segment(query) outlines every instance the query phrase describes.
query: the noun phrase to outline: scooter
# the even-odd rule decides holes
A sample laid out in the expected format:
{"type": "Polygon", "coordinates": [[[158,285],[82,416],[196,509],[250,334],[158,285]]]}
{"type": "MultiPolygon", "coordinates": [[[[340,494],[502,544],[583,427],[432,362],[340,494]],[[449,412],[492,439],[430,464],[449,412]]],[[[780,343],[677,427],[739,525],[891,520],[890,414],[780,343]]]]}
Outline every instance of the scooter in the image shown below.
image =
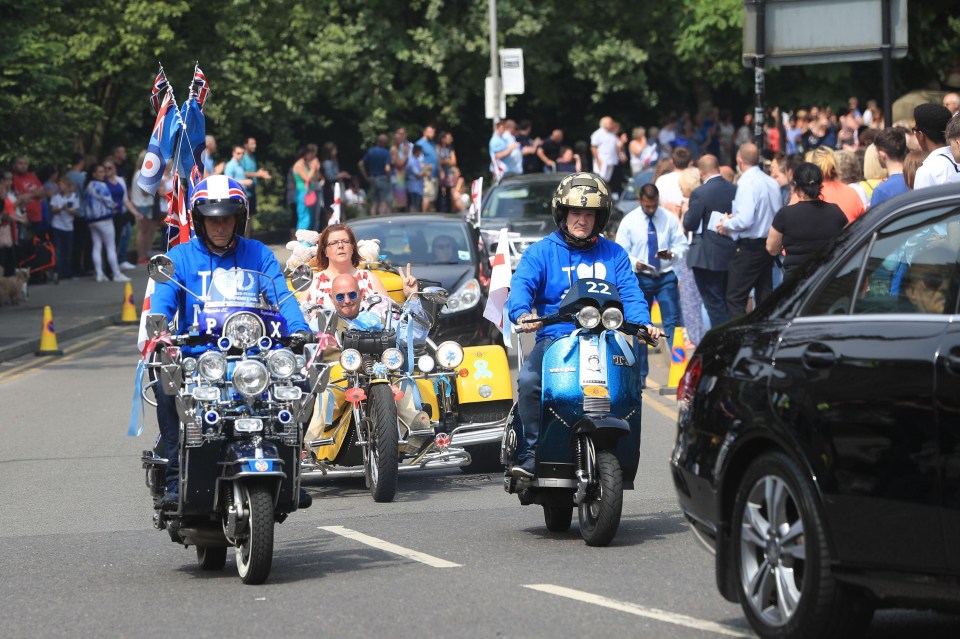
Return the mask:
{"type": "Polygon", "coordinates": [[[658,343],[643,326],[624,322],[623,306],[615,286],[603,279],[578,279],[564,297],[556,314],[526,321],[547,324],[574,322],[577,327],[571,334],[554,341],[545,351],[542,367],[541,425],[536,455],[535,476],[529,479],[513,477],[511,471],[525,437],[515,404],[501,443],[501,462],[505,465],[504,487],[507,493],[517,494],[522,505],[542,504],[545,523],[549,531],[564,532],[571,527],[573,507],[578,509],[581,536],[589,546],[606,546],[615,537],[621,516],[623,489],[632,489],[638,468],[641,431],[641,398],[639,369],[632,346],[624,335],[635,336],[654,346],[658,343]]]}

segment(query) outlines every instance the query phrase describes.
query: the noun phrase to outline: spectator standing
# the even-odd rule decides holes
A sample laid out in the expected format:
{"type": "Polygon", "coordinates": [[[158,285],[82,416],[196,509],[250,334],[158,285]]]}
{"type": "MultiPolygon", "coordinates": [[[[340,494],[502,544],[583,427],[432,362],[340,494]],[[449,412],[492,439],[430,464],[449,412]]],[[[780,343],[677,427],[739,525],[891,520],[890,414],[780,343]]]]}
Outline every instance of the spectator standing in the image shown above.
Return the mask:
{"type": "Polygon", "coordinates": [[[573,149],[567,146],[560,147],[560,154],[555,163],[556,171],[561,173],[574,172],[582,172],[582,167],[580,155],[574,153],[573,149]]]}
{"type": "Polygon", "coordinates": [[[133,224],[142,218],[130,199],[125,180],[116,173],[117,164],[114,156],[109,156],[102,164],[105,171],[105,181],[115,205],[113,219],[117,245],[116,250],[121,270],[133,270],[136,266],[127,260],[129,243],[132,232],[133,224]]]}
{"type": "Polygon", "coordinates": [[[244,185],[247,194],[248,204],[248,214],[251,222],[245,226],[244,237],[249,239],[252,226],[252,220],[257,213],[257,187],[259,179],[271,180],[272,176],[267,170],[258,168],[258,166],[255,154],[257,149],[257,142],[256,138],[252,136],[248,136],[244,144],[244,153],[241,162],[246,178],[251,180],[250,186],[244,185]]]}
{"type": "Polygon", "coordinates": [[[424,178],[428,174],[430,169],[425,166],[422,161],[423,157],[423,152],[421,146],[414,146],[411,155],[406,164],[406,177],[405,182],[408,190],[406,195],[411,211],[416,212],[421,210],[424,188],[424,178]]]}
{"type": "Polygon", "coordinates": [[[702,185],[693,190],[690,195],[688,208],[682,220],[685,231],[693,235],[686,260],[693,273],[694,279],[712,326],[719,326],[729,318],[726,301],[727,279],[729,265],[736,251],[736,245],[731,238],[717,233],[715,228],[708,224],[713,213],[730,214],[737,187],[720,176],[718,158],[709,154],[699,159],[698,164],[702,185]]]}
{"type": "Polygon", "coordinates": [[[891,127],[880,131],[875,141],[879,161],[888,174],[888,178],[873,190],[870,201],[871,208],[884,201],[909,190],[904,178],[903,162],[907,153],[906,140],[906,129],[899,127],[891,127]]]}
{"type": "Polygon", "coordinates": [[[872,196],[877,187],[883,183],[889,176],[887,171],[880,162],[879,153],[875,143],[871,143],[865,148],[863,159],[863,179],[855,185],[850,185],[855,188],[864,200],[865,208],[869,208],[872,196]]]}
{"type": "MultiPolygon", "coordinates": [[[[675,269],[677,273],[680,299],[681,316],[685,330],[686,346],[692,351],[692,347],[700,343],[705,332],[703,317],[704,304],[698,290],[693,272],[688,262],[689,254],[689,248],[687,253],[676,262],[675,269]]],[[[695,167],[689,167],[681,174],[680,185],[683,196],[680,212],[680,218],[681,226],[689,207],[689,199],[693,191],[701,185],[700,171],[695,167]]],[[[691,233],[687,233],[688,244],[691,240],[691,233]]]]}
{"type": "Polygon", "coordinates": [[[26,215],[29,225],[35,234],[41,233],[43,229],[43,204],[45,193],[42,183],[34,173],[28,170],[28,159],[24,156],[17,156],[13,165],[13,192],[17,199],[17,205],[26,215]]]}
{"type": "Polygon", "coordinates": [[[391,178],[391,183],[393,191],[393,207],[395,211],[408,211],[406,177],[406,167],[414,144],[408,140],[405,128],[401,127],[395,131],[392,145],[390,149],[392,167],[391,178]]]}
{"type": "Polygon", "coordinates": [[[960,95],[956,92],[949,92],[942,98],[942,105],[949,110],[952,116],[960,112],[960,95]]]}
{"type": "Polygon", "coordinates": [[[658,132],[656,138],[664,154],[665,153],[670,153],[676,144],[678,123],[675,115],[670,115],[664,125],[658,132]]]}
{"type": "Polygon", "coordinates": [[[388,137],[384,132],[377,136],[374,146],[370,147],[358,164],[358,169],[371,188],[369,192],[370,215],[386,215],[391,211],[392,189],[390,181],[391,157],[388,147],[388,137]]]}
{"type": "Polygon", "coordinates": [[[788,125],[785,129],[785,153],[788,155],[799,153],[800,144],[803,133],[803,129],[798,122],[798,117],[794,114],[790,114],[788,121],[788,125]]]}
{"type": "Polygon", "coordinates": [[[646,168],[643,161],[643,153],[648,145],[646,135],[646,129],[643,127],[635,127],[632,131],[632,136],[627,147],[629,155],[629,164],[632,176],[636,176],[646,168]]]}
{"type": "Polygon", "coordinates": [[[929,154],[923,150],[914,150],[908,152],[904,160],[903,167],[903,174],[905,183],[910,190],[915,189],[915,179],[918,171],[929,154]]]}
{"type": "Polygon", "coordinates": [[[556,172],[557,168],[556,164],[560,154],[564,137],[561,129],[554,129],[551,133],[550,137],[538,148],[537,153],[542,164],[544,172],[556,172]]]}
{"type": "Polygon", "coordinates": [[[719,164],[732,164],[734,156],[734,137],[736,133],[736,129],[732,121],[732,116],[730,110],[722,110],[720,113],[720,118],[717,128],[720,153],[718,157],[719,164]]]}
{"type": "Polygon", "coordinates": [[[222,174],[224,169],[224,163],[216,164],[215,157],[217,150],[217,145],[216,138],[212,135],[207,134],[205,138],[205,148],[203,156],[203,162],[204,168],[203,177],[205,178],[217,174],[222,174]]]}
{"type": "Polygon", "coordinates": [[[658,177],[655,181],[659,196],[659,204],[675,214],[679,214],[683,196],[680,186],[680,178],[684,170],[689,167],[691,160],[691,153],[685,146],[678,146],[671,154],[674,170],[658,177]]]}
{"type": "Polygon", "coordinates": [[[321,169],[317,154],[317,144],[309,143],[303,146],[302,154],[293,165],[294,178],[297,192],[297,230],[309,230],[313,228],[313,213],[316,202],[315,185],[321,169]]]}
{"type": "MultiPolygon", "coordinates": [[[[660,305],[664,336],[668,344],[671,343],[674,329],[679,324],[681,311],[677,275],[674,271],[675,264],[687,252],[688,242],[680,227],[678,216],[659,205],[659,194],[655,185],[646,183],[640,190],[639,199],[640,205],[624,217],[617,231],[616,242],[625,249],[636,272],[639,285],[649,308],[655,297],[660,305]]],[[[641,344],[639,351],[641,387],[645,387],[645,381],[649,368],[646,346],[641,344]]]]}
{"type": "Polygon", "coordinates": [[[777,256],[785,251],[784,266],[785,276],[789,276],[825,244],[833,240],[848,223],[845,214],[837,205],[819,199],[824,175],[816,164],[804,162],[794,172],[792,187],[797,193],[797,202],[780,209],[774,217],[766,242],[766,248],[770,255],[777,256]]]}
{"type": "Polygon", "coordinates": [[[453,135],[448,131],[440,134],[440,143],[437,148],[440,171],[439,193],[437,203],[437,210],[441,212],[453,212],[452,190],[455,185],[459,175],[456,151],[453,147],[453,135]]]}
{"type": "Polygon", "coordinates": [[[16,202],[16,198],[12,191],[13,173],[5,169],[0,177],[0,272],[6,277],[13,276],[18,262],[16,252],[16,248],[19,238],[20,227],[28,223],[26,216],[19,211],[16,202]]]}
{"type": "Polygon", "coordinates": [[[71,266],[71,270],[75,276],[87,275],[93,273],[92,262],[92,241],[85,215],[85,202],[84,191],[87,181],[87,170],[93,160],[88,156],[81,154],[74,154],[71,166],[66,175],[69,180],[75,185],[80,201],[80,214],[74,221],[74,231],[73,262],[71,266]]]}
{"type": "Polygon", "coordinates": [[[945,130],[945,135],[948,147],[955,163],[960,171],[960,117],[952,117],[945,130]]]}
{"type": "Polygon", "coordinates": [[[526,119],[520,121],[516,138],[521,145],[521,152],[522,158],[521,165],[523,174],[543,172],[543,164],[538,156],[538,152],[542,142],[541,138],[532,136],[532,124],[530,120],[526,119]]]}
{"type": "Polygon", "coordinates": [[[243,160],[245,153],[245,147],[242,145],[236,145],[233,149],[231,159],[224,165],[224,175],[240,183],[244,189],[248,194],[253,184],[253,178],[246,177],[246,172],[243,165],[243,160]]]}
{"type": "Polygon", "coordinates": [[[590,143],[594,170],[605,182],[609,182],[613,174],[614,169],[619,162],[618,149],[618,137],[613,131],[613,119],[609,116],[603,116],[599,122],[599,128],[591,134],[590,143]]]}
{"type": "Polygon", "coordinates": [[[495,182],[509,174],[518,174],[520,171],[508,171],[508,162],[511,155],[519,149],[520,143],[515,140],[508,140],[506,133],[507,120],[501,120],[496,123],[494,132],[488,144],[488,150],[491,157],[491,165],[490,169],[495,177],[495,182]]]}
{"type": "Polygon", "coordinates": [[[732,206],[732,212],[716,225],[717,233],[734,238],[736,251],[729,264],[726,299],[729,317],[735,319],[745,315],[750,291],[754,290],[754,302],[759,303],[772,292],[772,279],[773,259],[766,250],[766,241],[774,214],[781,206],[780,190],[776,182],[758,166],[759,152],[755,144],[748,143],[741,146],[737,153],[736,162],[741,172],[732,206]]]}
{"type": "MultiPolygon", "coordinates": [[[[744,116],[742,125],[737,130],[734,139],[734,154],[744,144],[752,143],[755,137],[754,132],[753,115],[749,113],[744,116]]],[[[726,162],[721,163],[726,165],[726,162]]],[[[734,161],[736,161],[734,155],[734,161]]]]}
{"type": "Polygon", "coordinates": [[[361,208],[366,207],[366,192],[361,188],[359,178],[352,177],[348,186],[343,195],[343,205],[361,208]]]}
{"type": "Polygon", "coordinates": [[[920,104],[914,110],[915,129],[913,129],[922,150],[927,152],[928,156],[917,170],[913,188],[917,189],[950,183],[960,182],[960,167],[954,161],[951,153],[946,144],[945,131],[952,115],[948,108],[934,104],[920,104]]]}
{"type": "Polygon", "coordinates": [[[326,142],[322,147],[320,156],[323,180],[323,199],[324,209],[316,229],[321,232],[327,225],[334,201],[334,186],[337,182],[341,182],[341,191],[345,190],[345,185],[350,181],[350,174],[340,168],[338,160],[338,148],[334,142],[326,142]]]}
{"type": "MultiPolygon", "coordinates": [[[[850,222],[861,216],[865,210],[863,203],[859,195],[853,188],[839,180],[839,172],[837,164],[837,154],[827,146],[821,146],[810,154],[810,161],[819,167],[823,175],[821,197],[824,201],[837,204],[844,212],[850,222]]],[[[794,204],[799,201],[796,189],[790,200],[790,204],[794,204]]]]}
{"type": "Polygon", "coordinates": [[[79,198],[76,191],[76,186],[64,176],[59,183],[59,192],[52,197],[50,203],[52,218],[51,223],[56,254],[57,272],[60,279],[65,280],[72,279],[73,275],[71,266],[72,262],[73,234],[74,220],[79,214],[79,198]]]}
{"type": "Polygon", "coordinates": [[[106,250],[107,258],[113,277],[113,281],[124,282],[131,280],[121,272],[117,261],[115,231],[112,219],[118,209],[116,204],[106,183],[106,172],[102,164],[97,164],[90,172],[84,194],[85,202],[84,210],[88,221],[92,239],[92,259],[97,282],[108,281],[102,266],[102,251],[106,250]]]}
{"type": "Polygon", "coordinates": [[[141,216],[136,226],[136,241],[137,265],[148,264],[156,230],[161,226],[163,221],[160,217],[160,208],[157,195],[150,195],[139,187],[138,182],[146,151],[141,151],[136,164],[137,168],[130,186],[130,198],[135,208],[141,216]]]}
{"type": "Polygon", "coordinates": [[[421,211],[426,212],[434,210],[439,191],[438,181],[439,177],[439,160],[436,145],[434,141],[436,133],[435,127],[428,123],[424,128],[422,136],[415,144],[421,148],[423,155],[423,164],[430,167],[429,171],[424,177],[424,190],[421,211]]]}

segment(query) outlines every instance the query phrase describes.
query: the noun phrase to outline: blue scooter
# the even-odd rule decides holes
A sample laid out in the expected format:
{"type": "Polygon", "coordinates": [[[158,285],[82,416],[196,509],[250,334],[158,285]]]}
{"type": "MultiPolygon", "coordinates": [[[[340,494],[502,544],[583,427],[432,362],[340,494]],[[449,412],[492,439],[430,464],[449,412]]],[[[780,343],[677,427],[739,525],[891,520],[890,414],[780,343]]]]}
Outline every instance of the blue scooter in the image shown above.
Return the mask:
{"type": "Polygon", "coordinates": [[[501,445],[501,460],[505,467],[504,489],[518,495],[521,505],[542,504],[547,530],[563,533],[571,526],[573,507],[577,506],[581,535],[588,546],[605,546],[615,537],[621,516],[623,488],[632,489],[638,467],[641,429],[641,397],[639,368],[635,352],[625,335],[632,335],[654,346],[658,343],[643,326],[624,322],[623,306],[615,286],[603,279],[579,279],[565,295],[556,314],[527,321],[548,324],[572,322],[578,327],[569,335],[555,340],[545,351],[542,366],[541,420],[534,479],[512,477],[511,469],[525,440],[516,404],[511,414],[501,445]]]}

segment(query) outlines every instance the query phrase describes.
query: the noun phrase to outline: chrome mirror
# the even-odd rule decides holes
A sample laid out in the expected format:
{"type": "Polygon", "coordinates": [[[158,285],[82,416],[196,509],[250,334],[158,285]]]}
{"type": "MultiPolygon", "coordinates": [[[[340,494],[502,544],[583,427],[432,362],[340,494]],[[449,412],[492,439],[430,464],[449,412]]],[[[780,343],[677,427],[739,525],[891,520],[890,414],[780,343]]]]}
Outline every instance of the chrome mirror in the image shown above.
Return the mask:
{"type": "Polygon", "coordinates": [[[168,256],[160,254],[151,258],[147,266],[147,272],[149,277],[156,282],[163,283],[170,281],[173,277],[175,273],[175,267],[173,262],[168,256]]]}

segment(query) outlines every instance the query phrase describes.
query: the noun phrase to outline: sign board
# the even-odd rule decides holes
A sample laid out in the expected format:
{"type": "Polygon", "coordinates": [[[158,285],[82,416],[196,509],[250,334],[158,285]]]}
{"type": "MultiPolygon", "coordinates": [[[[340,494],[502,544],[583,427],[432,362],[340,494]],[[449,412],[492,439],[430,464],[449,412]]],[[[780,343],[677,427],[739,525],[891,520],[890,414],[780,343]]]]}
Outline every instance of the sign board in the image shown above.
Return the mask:
{"type": "Polygon", "coordinates": [[[499,49],[502,84],[504,94],[511,95],[519,95],[524,93],[523,50],[518,48],[499,49]]]}
{"type": "MultiPolygon", "coordinates": [[[[882,0],[765,0],[765,67],[873,60],[882,59],[882,0]]],[[[892,58],[904,58],[907,54],[907,0],[890,0],[892,58]]],[[[745,0],[742,63],[750,68],[756,55],[758,3],[754,0],[745,0]]]]}
{"type": "Polygon", "coordinates": [[[485,118],[488,119],[498,120],[506,118],[506,108],[505,93],[501,90],[499,93],[499,111],[494,104],[495,96],[497,93],[494,83],[494,78],[490,77],[486,77],[485,82],[485,118]]]}

